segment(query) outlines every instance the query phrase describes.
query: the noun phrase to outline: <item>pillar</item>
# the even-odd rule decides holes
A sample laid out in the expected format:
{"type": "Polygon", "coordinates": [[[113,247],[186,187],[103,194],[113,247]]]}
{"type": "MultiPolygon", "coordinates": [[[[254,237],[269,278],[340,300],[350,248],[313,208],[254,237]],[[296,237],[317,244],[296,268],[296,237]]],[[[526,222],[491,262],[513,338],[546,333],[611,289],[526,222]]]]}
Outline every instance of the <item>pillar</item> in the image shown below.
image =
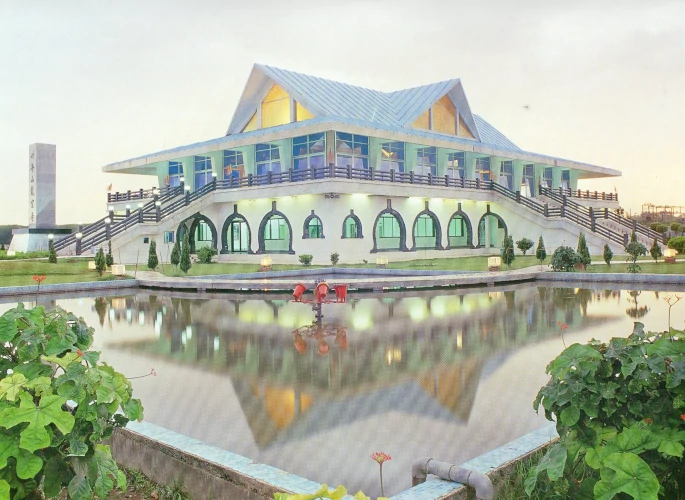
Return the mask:
{"type": "Polygon", "coordinates": [[[437,176],[444,176],[446,171],[447,161],[449,150],[442,148],[437,148],[437,176]]]}
{"type": "Polygon", "coordinates": [[[484,224],[485,244],[485,248],[490,248],[491,246],[490,224],[491,217],[487,214],[484,219],[484,224]]]}
{"type": "Polygon", "coordinates": [[[501,172],[501,165],[503,158],[496,156],[490,156],[490,162],[491,178],[495,183],[499,183],[501,172]]]}
{"type": "Polygon", "coordinates": [[[194,156],[190,156],[177,160],[182,162],[183,168],[183,176],[185,179],[185,185],[190,187],[191,192],[195,189],[194,175],[195,171],[194,164],[194,156]]]}
{"type": "Polygon", "coordinates": [[[470,153],[466,152],[464,156],[465,156],[465,179],[469,179],[471,180],[475,179],[475,174],[476,160],[480,156],[474,153],[470,153]]]}
{"type": "Polygon", "coordinates": [[[561,187],[562,183],[562,168],[558,167],[553,167],[552,172],[552,187],[553,189],[557,189],[561,187]]]}
{"type": "Polygon", "coordinates": [[[521,191],[521,187],[523,178],[523,167],[524,163],[520,160],[513,160],[513,191],[521,191]]]}
{"type": "Polygon", "coordinates": [[[578,171],[574,169],[570,169],[570,187],[571,191],[576,191],[578,188],[578,181],[579,173],[578,171]]]}
{"type": "Polygon", "coordinates": [[[417,162],[417,153],[420,146],[412,143],[405,143],[405,167],[404,171],[407,173],[414,172],[417,162]]]}
{"type": "Polygon", "coordinates": [[[213,173],[216,174],[216,179],[220,180],[224,178],[223,173],[223,150],[218,151],[214,151],[206,154],[206,156],[209,156],[211,160],[212,170],[213,173]]]}

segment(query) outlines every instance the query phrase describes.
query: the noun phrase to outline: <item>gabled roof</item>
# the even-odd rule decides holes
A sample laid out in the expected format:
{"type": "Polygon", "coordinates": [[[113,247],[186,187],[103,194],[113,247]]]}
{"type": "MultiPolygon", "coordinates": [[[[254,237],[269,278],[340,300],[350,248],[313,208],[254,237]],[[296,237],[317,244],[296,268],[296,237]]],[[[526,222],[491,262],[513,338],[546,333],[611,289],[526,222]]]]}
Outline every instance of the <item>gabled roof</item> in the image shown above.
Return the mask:
{"type": "Polygon", "coordinates": [[[298,102],[316,117],[335,117],[374,123],[383,126],[407,128],[434,103],[447,94],[473,135],[480,141],[479,130],[467,100],[460,79],[454,79],[388,93],[356,86],[255,63],[226,135],[239,134],[255,113],[257,108],[274,83],[280,85],[298,102]]]}

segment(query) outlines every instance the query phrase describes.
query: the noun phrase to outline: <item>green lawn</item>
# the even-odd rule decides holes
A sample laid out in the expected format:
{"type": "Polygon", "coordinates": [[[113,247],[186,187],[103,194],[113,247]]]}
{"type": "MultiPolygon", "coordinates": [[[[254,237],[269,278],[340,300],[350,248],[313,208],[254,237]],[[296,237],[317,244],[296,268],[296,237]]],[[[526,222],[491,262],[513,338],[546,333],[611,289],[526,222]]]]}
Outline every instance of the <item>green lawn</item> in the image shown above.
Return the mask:
{"type": "Polygon", "coordinates": [[[87,261],[83,259],[60,259],[55,265],[46,261],[24,261],[20,260],[0,261],[0,286],[12,286],[37,285],[32,276],[37,275],[45,275],[46,279],[41,284],[49,284],[94,281],[112,279],[111,275],[99,277],[97,272],[87,269],[87,261]]]}
{"type": "MultiPolygon", "coordinates": [[[[427,270],[479,271],[488,271],[487,257],[483,256],[475,257],[448,258],[391,262],[386,266],[390,269],[427,270]]],[[[201,264],[193,264],[187,276],[195,276],[215,274],[232,274],[258,272],[260,268],[259,264],[223,263],[201,264]]],[[[535,257],[518,255],[511,266],[512,270],[539,264],[535,257]]],[[[332,266],[311,266],[307,267],[298,264],[294,265],[273,265],[271,269],[275,271],[286,270],[313,269],[324,269],[332,266]]],[[[164,268],[160,266],[158,270],[168,276],[184,276],[183,272],[165,263],[164,268]]],[[[377,267],[374,260],[367,263],[338,265],[337,267],[348,268],[374,269],[377,267]]],[[[502,266],[503,271],[507,266],[502,266]]]]}
{"type": "MultiPolygon", "coordinates": [[[[654,263],[653,259],[650,261],[639,261],[639,265],[641,266],[641,273],[648,274],[685,274],[685,261],[678,261],[673,264],[668,264],[661,261],[658,263],[654,263]]],[[[628,273],[628,264],[620,263],[608,265],[604,264],[594,264],[587,267],[586,272],[591,273],[628,273]]]]}

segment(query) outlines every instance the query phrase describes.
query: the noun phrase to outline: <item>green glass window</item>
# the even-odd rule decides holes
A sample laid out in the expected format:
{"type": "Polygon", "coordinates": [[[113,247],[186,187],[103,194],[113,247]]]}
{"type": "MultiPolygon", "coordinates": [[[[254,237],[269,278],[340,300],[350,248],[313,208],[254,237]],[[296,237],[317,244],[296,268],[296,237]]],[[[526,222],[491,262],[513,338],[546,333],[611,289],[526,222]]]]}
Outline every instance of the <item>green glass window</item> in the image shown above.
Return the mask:
{"type": "Polygon", "coordinates": [[[285,221],[282,217],[278,215],[273,215],[267,222],[264,231],[264,240],[285,240],[285,221]]]}
{"type": "Polygon", "coordinates": [[[384,238],[395,238],[400,237],[400,228],[399,223],[397,219],[394,215],[390,214],[385,214],[381,216],[378,222],[378,233],[379,237],[384,238]]]}
{"type": "Polygon", "coordinates": [[[435,227],[433,218],[426,214],[422,214],[424,215],[420,215],[416,221],[414,230],[417,237],[435,237],[435,227]]]}

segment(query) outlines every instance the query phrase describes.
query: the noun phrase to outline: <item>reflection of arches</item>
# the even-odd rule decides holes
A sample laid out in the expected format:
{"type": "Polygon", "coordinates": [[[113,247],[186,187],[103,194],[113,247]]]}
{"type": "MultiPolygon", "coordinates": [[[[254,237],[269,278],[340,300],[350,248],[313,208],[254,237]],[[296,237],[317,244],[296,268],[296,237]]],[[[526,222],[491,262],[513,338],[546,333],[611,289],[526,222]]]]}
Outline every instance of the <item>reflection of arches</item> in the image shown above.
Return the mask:
{"type": "Polygon", "coordinates": [[[460,248],[473,248],[473,241],[472,226],[470,220],[466,214],[459,208],[450,218],[448,225],[448,242],[447,249],[460,248]]]}
{"type": "Polygon", "coordinates": [[[305,220],[303,226],[303,239],[324,239],[323,229],[323,225],[320,217],[315,214],[313,209],[310,214],[305,220]]]}
{"type": "Polygon", "coordinates": [[[290,222],[284,214],[276,209],[276,201],[272,202],[272,210],[265,215],[260,223],[258,235],[258,254],[269,253],[283,253],[294,254],[292,247],[292,228],[290,222]]]}
{"type": "Polygon", "coordinates": [[[373,248],[370,253],[375,253],[381,251],[408,251],[406,244],[406,227],[401,215],[391,207],[391,199],[387,203],[387,208],[380,212],[376,218],[374,223],[373,234],[373,248]]]}
{"type": "Polygon", "coordinates": [[[412,250],[427,249],[431,249],[442,250],[443,248],[441,243],[442,239],[442,229],[438,218],[426,205],[426,209],[419,213],[415,219],[412,232],[412,250]]]}
{"type": "Polygon", "coordinates": [[[478,235],[479,239],[478,243],[478,247],[486,247],[486,219],[490,219],[488,221],[490,230],[489,239],[489,248],[502,248],[503,246],[504,239],[508,234],[508,230],[506,224],[500,215],[490,212],[488,207],[488,211],[481,218],[478,225],[478,235]],[[497,224],[493,224],[496,220],[497,224]]]}
{"type": "Polygon", "coordinates": [[[353,210],[350,210],[350,214],[344,219],[342,229],[342,234],[341,238],[345,239],[348,238],[363,238],[362,229],[362,225],[360,219],[355,215],[353,210]]]}
{"type": "Polygon", "coordinates": [[[181,222],[177,230],[177,240],[182,242],[185,232],[189,230],[189,244],[191,253],[196,253],[196,246],[210,246],[215,249],[217,248],[217,231],[212,221],[207,216],[197,213],[181,222]],[[198,241],[199,245],[196,245],[196,239],[199,237],[198,241]],[[190,220],[190,227],[186,226],[190,220]],[[205,234],[208,229],[210,234],[205,234]],[[204,224],[207,226],[200,226],[204,224]]]}
{"type": "Polygon", "coordinates": [[[251,249],[251,229],[245,217],[237,212],[237,205],[234,205],[234,211],[225,221],[221,229],[222,254],[237,253],[253,253],[251,249]]]}

